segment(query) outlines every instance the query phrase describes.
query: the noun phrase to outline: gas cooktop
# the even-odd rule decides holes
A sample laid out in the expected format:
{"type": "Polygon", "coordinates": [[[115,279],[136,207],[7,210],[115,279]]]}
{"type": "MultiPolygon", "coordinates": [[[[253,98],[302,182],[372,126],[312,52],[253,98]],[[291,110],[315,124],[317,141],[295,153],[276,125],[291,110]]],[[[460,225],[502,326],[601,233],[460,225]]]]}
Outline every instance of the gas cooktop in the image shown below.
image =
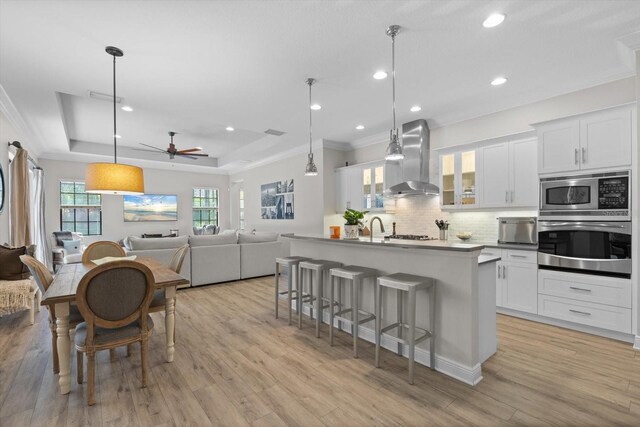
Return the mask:
{"type": "Polygon", "coordinates": [[[429,235],[418,235],[406,234],[403,234],[399,235],[395,235],[385,236],[385,238],[393,239],[408,240],[415,240],[422,241],[437,240],[437,238],[428,236],[429,235]]]}

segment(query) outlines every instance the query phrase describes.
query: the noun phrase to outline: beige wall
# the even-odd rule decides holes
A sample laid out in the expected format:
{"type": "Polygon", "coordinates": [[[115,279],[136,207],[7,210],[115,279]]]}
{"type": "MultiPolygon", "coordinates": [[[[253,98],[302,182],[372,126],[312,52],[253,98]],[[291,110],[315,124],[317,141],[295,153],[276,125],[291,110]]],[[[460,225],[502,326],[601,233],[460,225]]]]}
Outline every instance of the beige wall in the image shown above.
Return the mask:
{"type": "Polygon", "coordinates": [[[313,177],[304,176],[305,166],[307,162],[307,153],[297,154],[275,162],[242,171],[231,175],[230,183],[242,182],[245,194],[245,230],[270,231],[282,233],[296,233],[317,234],[322,232],[323,226],[324,195],[324,156],[323,150],[315,149],[314,154],[314,159],[320,175],[313,177]],[[261,185],[290,179],[294,179],[294,220],[269,220],[261,218],[261,204],[260,189],[261,185]]]}
{"type": "MultiPolygon", "coordinates": [[[[229,228],[229,180],[227,175],[208,174],[145,168],[144,172],[145,180],[145,192],[151,194],[176,194],[178,198],[178,220],[167,222],[123,222],[123,196],[103,195],[102,209],[103,217],[103,236],[89,237],[85,238],[85,242],[89,243],[96,240],[109,240],[116,241],[131,235],[140,235],[144,233],[157,233],[168,234],[170,229],[178,228],[181,235],[192,234],[192,187],[210,187],[219,189],[219,222],[222,228],[229,228]]],[[[48,234],[60,229],[59,181],[65,179],[84,180],[86,163],[41,159],[39,163],[45,172],[45,183],[46,225],[48,234]]]]}

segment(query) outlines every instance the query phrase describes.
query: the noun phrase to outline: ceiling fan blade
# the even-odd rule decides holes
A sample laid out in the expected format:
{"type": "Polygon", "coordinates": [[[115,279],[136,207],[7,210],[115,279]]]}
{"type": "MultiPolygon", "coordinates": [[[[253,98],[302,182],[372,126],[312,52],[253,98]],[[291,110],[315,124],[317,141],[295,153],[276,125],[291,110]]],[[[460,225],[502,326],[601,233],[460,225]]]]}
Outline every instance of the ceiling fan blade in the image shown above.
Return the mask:
{"type": "Polygon", "coordinates": [[[190,153],[198,151],[202,151],[202,149],[200,148],[189,148],[191,149],[178,150],[178,153],[190,153]]]}
{"type": "Polygon", "coordinates": [[[179,152],[180,153],[175,153],[178,155],[188,155],[192,156],[207,157],[210,155],[202,153],[188,153],[184,154],[179,152]]]}
{"type": "Polygon", "coordinates": [[[147,144],[141,143],[139,144],[141,145],[152,148],[159,151],[166,153],[167,153],[167,150],[161,149],[147,144]]]}
{"type": "MultiPolygon", "coordinates": [[[[144,149],[131,148],[131,150],[138,151],[154,153],[158,152],[157,151],[144,149]]],[[[162,153],[166,154],[166,152],[164,152],[162,153]]]]}

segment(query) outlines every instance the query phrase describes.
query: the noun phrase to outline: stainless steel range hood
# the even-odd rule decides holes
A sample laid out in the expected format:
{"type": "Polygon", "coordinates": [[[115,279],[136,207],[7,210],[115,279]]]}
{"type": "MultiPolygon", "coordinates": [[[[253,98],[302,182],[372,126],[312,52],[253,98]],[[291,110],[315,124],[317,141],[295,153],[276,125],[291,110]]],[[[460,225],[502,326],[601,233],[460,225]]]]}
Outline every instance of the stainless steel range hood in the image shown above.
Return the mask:
{"type": "Polygon", "coordinates": [[[389,183],[390,187],[386,188],[383,193],[385,197],[400,198],[414,196],[432,196],[439,195],[439,187],[429,182],[430,140],[430,132],[426,120],[419,119],[402,125],[402,147],[405,159],[397,161],[385,161],[385,183],[389,183]]]}

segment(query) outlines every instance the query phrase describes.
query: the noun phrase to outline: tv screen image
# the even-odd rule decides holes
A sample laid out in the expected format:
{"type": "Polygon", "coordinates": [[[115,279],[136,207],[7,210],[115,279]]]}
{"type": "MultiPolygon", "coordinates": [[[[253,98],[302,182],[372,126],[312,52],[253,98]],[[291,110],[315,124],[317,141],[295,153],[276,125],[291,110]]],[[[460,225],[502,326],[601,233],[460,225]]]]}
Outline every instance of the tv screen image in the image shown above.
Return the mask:
{"type": "Polygon", "coordinates": [[[159,221],[177,221],[177,195],[162,195],[147,194],[143,195],[127,195],[123,196],[124,204],[124,222],[130,222],[159,221]]]}

